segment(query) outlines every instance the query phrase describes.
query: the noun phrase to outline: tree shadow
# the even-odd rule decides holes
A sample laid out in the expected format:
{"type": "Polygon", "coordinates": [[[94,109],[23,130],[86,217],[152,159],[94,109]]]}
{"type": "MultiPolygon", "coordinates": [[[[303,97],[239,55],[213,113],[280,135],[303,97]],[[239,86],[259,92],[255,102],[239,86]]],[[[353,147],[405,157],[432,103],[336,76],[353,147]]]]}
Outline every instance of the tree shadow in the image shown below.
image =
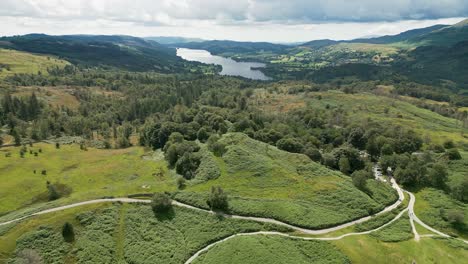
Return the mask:
{"type": "Polygon", "coordinates": [[[157,220],[162,222],[163,221],[170,221],[174,219],[175,215],[175,211],[173,207],[171,206],[170,208],[163,212],[157,212],[153,210],[153,213],[157,220]]]}

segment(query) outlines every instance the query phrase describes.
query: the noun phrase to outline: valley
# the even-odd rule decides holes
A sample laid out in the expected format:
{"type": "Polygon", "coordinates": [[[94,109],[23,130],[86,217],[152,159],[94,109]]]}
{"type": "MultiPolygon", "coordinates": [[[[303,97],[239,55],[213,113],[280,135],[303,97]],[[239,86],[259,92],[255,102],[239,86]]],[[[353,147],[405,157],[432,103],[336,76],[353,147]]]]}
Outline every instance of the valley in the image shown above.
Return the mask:
{"type": "Polygon", "coordinates": [[[260,263],[464,263],[468,256],[468,75],[465,65],[468,60],[468,24],[465,20],[452,25],[434,25],[385,36],[347,40],[318,39],[306,42],[282,44],[224,40],[207,40],[203,37],[137,37],[122,35],[29,34],[0,37],[0,263],[197,263],[255,264],[260,263]]]}

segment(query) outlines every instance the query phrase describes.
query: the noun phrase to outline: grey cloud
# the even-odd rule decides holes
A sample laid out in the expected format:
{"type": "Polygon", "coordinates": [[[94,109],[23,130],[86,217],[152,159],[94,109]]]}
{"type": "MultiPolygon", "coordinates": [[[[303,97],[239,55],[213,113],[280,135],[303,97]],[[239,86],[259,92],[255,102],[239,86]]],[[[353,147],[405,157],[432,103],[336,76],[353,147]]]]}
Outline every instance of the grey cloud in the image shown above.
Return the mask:
{"type": "Polygon", "coordinates": [[[332,21],[339,22],[365,22],[432,19],[451,17],[468,17],[468,0],[354,0],[213,0],[69,0],[1,0],[0,5],[0,16],[10,16],[39,17],[51,19],[80,19],[84,20],[101,19],[119,21],[129,21],[145,25],[172,25],[197,21],[207,21],[215,24],[267,22],[283,23],[326,22],[332,21]]]}

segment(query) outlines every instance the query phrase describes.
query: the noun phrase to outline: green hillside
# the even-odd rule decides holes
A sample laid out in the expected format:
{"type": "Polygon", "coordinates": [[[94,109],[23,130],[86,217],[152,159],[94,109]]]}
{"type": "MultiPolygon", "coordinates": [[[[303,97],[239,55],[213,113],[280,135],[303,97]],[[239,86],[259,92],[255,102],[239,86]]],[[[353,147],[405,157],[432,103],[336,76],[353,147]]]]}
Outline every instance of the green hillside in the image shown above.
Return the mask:
{"type": "Polygon", "coordinates": [[[24,221],[13,227],[0,229],[0,263],[10,258],[15,263],[22,263],[21,258],[25,250],[32,251],[47,263],[115,263],[119,262],[134,263],[168,263],[181,264],[197,251],[213,241],[241,232],[248,232],[264,230],[275,230],[274,226],[249,221],[233,219],[221,219],[213,215],[182,208],[175,207],[171,213],[156,217],[149,205],[116,204],[112,205],[101,204],[87,206],[55,213],[24,221]],[[66,221],[73,225],[75,234],[73,243],[67,243],[62,239],[61,228],[66,221]]]}
{"type": "Polygon", "coordinates": [[[23,73],[28,74],[38,74],[39,72],[42,74],[48,74],[47,70],[56,67],[62,68],[69,64],[68,62],[54,57],[41,55],[37,55],[26,52],[17,51],[8,49],[4,49],[0,48],[0,79],[14,74],[19,74],[23,73]]]}
{"type": "Polygon", "coordinates": [[[32,34],[23,36],[7,37],[0,38],[0,47],[7,47],[13,49],[42,54],[46,54],[58,56],[67,60],[75,64],[89,66],[103,66],[119,68],[134,71],[143,71],[172,72],[176,70],[181,70],[184,63],[176,54],[175,49],[171,49],[161,45],[156,42],[133,37],[123,36],[102,36],[84,35],[52,36],[40,34],[32,34]]]}
{"type": "MultiPolygon", "coordinates": [[[[320,164],[314,162],[304,155],[285,152],[269,145],[252,139],[242,133],[231,133],[223,136],[221,142],[226,145],[227,152],[220,158],[214,157],[214,169],[219,168],[220,174],[217,178],[191,186],[176,195],[176,199],[202,207],[207,208],[206,199],[212,186],[221,186],[229,195],[229,211],[236,214],[269,217],[297,225],[312,228],[321,228],[339,224],[377,212],[396,200],[396,192],[392,190],[390,186],[368,180],[372,192],[371,196],[357,189],[351,182],[350,178],[338,172],[330,170],[320,164]]],[[[203,161],[200,167],[204,166],[203,161]]]]}

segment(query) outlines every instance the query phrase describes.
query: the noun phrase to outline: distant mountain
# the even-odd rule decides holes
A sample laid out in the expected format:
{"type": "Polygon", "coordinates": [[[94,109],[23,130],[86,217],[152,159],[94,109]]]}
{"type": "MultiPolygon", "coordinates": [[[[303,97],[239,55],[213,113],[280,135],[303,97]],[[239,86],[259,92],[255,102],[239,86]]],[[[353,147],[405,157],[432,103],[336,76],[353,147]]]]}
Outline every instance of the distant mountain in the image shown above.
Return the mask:
{"type": "Polygon", "coordinates": [[[406,42],[413,45],[420,46],[424,45],[425,46],[429,45],[440,46],[451,46],[463,41],[468,41],[468,18],[454,25],[441,28],[432,31],[422,35],[416,36],[409,38],[406,42]]]}
{"type": "Polygon", "coordinates": [[[176,56],[176,50],[162,45],[154,41],[128,36],[75,35],[52,36],[41,34],[31,34],[29,35],[0,38],[0,47],[42,54],[48,54],[58,56],[67,60],[75,64],[90,66],[110,66],[135,71],[145,71],[152,70],[160,72],[171,72],[182,68],[183,60],[176,56]]]}
{"type": "Polygon", "coordinates": [[[362,38],[350,40],[339,40],[337,41],[328,39],[316,40],[304,43],[299,46],[303,46],[313,48],[319,48],[333,45],[341,43],[359,43],[382,44],[387,44],[405,41],[414,38],[420,37],[432,32],[448,27],[447,25],[434,25],[434,26],[406,31],[396,35],[389,35],[371,38],[362,38]]]}
{"type": "Polygon", "coordinates": [[[265,42],[242,42],[222,40],[214,40],[212,41],[181,43],[173,44],[173,46],[184,48],[199,49],[209,50],[208,51],[214,54],[223,54],[229,53],[233,54],[238,53],[250,53],[265,52],[280,53],[284,51],[288,46],[280,44],[276,44],[265,42]]]}
{"type": "Polygon", "coordinates": [[[166,36],[159,36],[155,37],[147,37],[143,38],[146,40],[150,40],[155,41],[161,44],[165,45],[179,43],[197,42],[201,42],[205,41],[204,39],[196,38],[175,37],[166,36]]]}
{"type": "Polygon", "coordinates": [[[413,38],[424,35],[431,32],[447,27],[449,25],[436,25],[428,27],[410,30],[401,33],[396,35],[389,35],[373,38],[365,38],[355,39],[347,42],[356,43],[361,43],[382,44],[386,44],[398,42],[407,40],[411,38],[413,38]]]}

